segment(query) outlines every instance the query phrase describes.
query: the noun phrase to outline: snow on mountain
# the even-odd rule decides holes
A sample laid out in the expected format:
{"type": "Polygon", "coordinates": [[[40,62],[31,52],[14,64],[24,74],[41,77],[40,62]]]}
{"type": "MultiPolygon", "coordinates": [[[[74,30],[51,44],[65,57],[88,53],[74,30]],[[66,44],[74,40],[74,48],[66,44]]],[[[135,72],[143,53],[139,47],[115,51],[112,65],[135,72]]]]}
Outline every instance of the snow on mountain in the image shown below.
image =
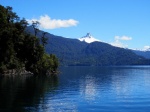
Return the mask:
{"type": "Polygon", "coordinates": [[[101,42],[109,44],[113,46],[122,48],[127,49],[138,51],[142,51],[145,52],[149,51],[150,53],[150,46],[144,46],[144,48],[142,49],[133,49],[125,47],[123,47],[123,44],[121,42],[117,41],[112,44],[113,43],[109,43],[101,41],[95,38],[89,33],[87,33],[86,36],[84,36],[78,39],[78,40],[88,43],[97,42],[101,42]],[[114,45],[114,43],[115,43],[115,44],[114,45]]]}
{"type": "Polygon", "coordinates": [[[90,33],[87,33],[87,35],[80,38],[78,39],[81,41],[83,41],[87,43],[91,43],[96,41],[100,42],[100,40],[96,39],[92,36],[91,35],[90,33]]]}
{"type": "Polygon", "coordinates": [[[144,46],[144,48],[142,49],[133,49],[133,50],[146,52],[149,51],[150,51],[150,46],[144,46]]]}
{"type": "Polygon", "coordinates": [[[144,51],[150,51],[150,46],[144,46],[143,52],[144,51]]]}

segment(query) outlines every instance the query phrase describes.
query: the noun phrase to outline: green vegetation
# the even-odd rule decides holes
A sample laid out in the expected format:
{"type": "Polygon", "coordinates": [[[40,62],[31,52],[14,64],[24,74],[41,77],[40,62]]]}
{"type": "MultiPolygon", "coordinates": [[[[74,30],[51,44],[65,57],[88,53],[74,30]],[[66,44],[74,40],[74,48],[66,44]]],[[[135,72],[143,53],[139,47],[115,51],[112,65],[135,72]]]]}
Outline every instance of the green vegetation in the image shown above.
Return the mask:
{"type": "Polygon", "coordinates": [[[26,32],[25,31],[27,27],[28,24],[26,20],[24,19],[20,19],[17,14],[12,11],[12,7],[3,7],[1,4],[0,6],[0,73],[2,74],[10,70],[19,70],[24,68],[26,70],[31,72],[35,74],[45,74],[48,72],[53,72],[57,71],[58,65],[58,60],[55,55],[50,55],[45,53],[45,51],[44,47],[47,42],[47,38],[45,38],[46,33],[44,32],[41,38],[37,38],[36,36],[39,30],[37,29],[38,24],[37,22],[33,22],[32,27],[34,28],[35,34],[36,35],[32,35],[26,32]]]}
{"type": "Polygon", "coordinates": [[[75,39],[64,38],[60,36],[57,36],[50,34],[45,35],[52,38],[49,41],[48,39],[48,44],[46,45],[46,49],[47,53],[52,53],[57,55],[60,60],[62,65],[79,66],[107,66],[132,65],[150,65],[150,59],[146,59],[143,57],[135,54],[132,50],[121,48],[115,47],[110,45],[106,43],[100,42],[94,42],[89,44],[84,42],[80,42],[79,40],[75,39]]]}

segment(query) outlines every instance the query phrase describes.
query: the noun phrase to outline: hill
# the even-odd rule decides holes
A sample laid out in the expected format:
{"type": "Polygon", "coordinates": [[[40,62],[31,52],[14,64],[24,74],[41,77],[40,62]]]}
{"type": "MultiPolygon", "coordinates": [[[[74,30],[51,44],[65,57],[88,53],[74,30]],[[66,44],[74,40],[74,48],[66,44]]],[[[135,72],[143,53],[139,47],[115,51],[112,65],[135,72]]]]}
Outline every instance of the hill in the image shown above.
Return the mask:
{"type": "MultiPolygon", "coordinates": [[[[112,46],[109,44],[98,41],[93,42],[89,43],[85,42],[86,41],[81,41],[77,39],[73,39],[67,38],[60,36],[53,35],[49,33],[48,32],[45,36],[47,39],[48,37],[48,43],[46,46],[46,52],[50,54],[54,54],[60,59],[60,63],[63,65],[84,65],[91,66],[118,65],[135,65],[148,64],[150,63],[148,59],[146,59],[143,57],[135,54],[132,50],[121,48],[116,47],[112,46]]],[[[41,31],[36,35],[40,38],[42,34],[42,31],[41,31]]],[[[30,31],[32,34],[34,33],[31,28],[30,31]]]]}
{"type": "Polygon", "coordinates": [[[150,51],[145,51],[133,50],[133,52],[140,56],[142,56],[148,59],[150,59],[150,51]]]}

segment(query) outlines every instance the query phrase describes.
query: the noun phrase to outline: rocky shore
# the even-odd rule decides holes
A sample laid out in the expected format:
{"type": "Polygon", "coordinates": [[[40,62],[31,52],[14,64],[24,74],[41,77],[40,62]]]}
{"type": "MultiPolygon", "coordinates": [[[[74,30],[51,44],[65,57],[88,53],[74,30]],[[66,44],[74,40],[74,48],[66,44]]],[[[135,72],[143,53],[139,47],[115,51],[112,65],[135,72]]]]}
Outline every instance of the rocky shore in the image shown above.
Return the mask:
{"type": "Polygon", "coordinates": [[[18,76],[26,75],[30,75],[30,76],[34,75],[32,72],[24,70],[26,69],[24,68],[20,69],[19,70],[17,69],[12,69],[4,71],[4,73],[0,73],[0,76],[15,76],[18,75],[16,76],[20,75],[18,76]]]}

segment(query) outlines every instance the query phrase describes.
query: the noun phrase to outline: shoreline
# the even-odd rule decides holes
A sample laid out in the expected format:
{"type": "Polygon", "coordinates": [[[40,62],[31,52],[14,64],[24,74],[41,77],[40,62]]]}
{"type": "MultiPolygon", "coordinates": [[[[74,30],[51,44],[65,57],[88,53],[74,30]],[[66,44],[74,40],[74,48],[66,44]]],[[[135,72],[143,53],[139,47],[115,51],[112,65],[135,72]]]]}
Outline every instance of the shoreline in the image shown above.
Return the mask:
{"type": "Polygon", "coordinates": [[[12,69],[4,71],[4,73],[0,73],[0,76],[25,76],[23,75],[29,76],[33,76],[34,74],[32,72],[28,71],[27,72],[24,68],[20,70],[12,69]]]}

